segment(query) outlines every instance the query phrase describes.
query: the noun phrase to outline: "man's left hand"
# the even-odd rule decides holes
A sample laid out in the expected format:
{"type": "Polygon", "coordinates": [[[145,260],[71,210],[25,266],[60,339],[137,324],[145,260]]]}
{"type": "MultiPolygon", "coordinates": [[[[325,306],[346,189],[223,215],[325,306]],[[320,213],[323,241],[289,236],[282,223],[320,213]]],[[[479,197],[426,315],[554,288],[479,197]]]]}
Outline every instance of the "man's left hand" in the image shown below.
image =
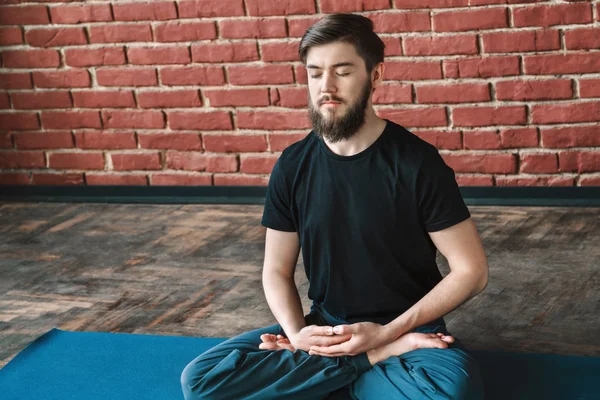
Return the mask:
{"type": "Polygon", "coordinates": [[[395,339],[389,329],[382,325],[370,322],[360,322],[355,324],[345,325],[339,325],[334,327],[334,334],[339,335],[352,334],[351,339],[340,344],[328,346],[311,346],[309,353],[311,355],[315,355],[331,357],[352,356],[383,346],[391,342],[395,339]]]}

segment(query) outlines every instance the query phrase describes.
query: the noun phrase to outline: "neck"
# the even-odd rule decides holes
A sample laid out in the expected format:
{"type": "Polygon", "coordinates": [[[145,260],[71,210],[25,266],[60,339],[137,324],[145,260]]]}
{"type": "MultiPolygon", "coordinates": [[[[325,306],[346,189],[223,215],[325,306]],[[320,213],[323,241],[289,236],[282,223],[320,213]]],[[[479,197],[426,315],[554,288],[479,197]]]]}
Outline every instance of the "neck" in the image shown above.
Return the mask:
{"type": "Polygon", "coordinates": [[[324,139],[325,143],[330,149],[334,153],[341,156],[351,156],[360,153],[366,149],[377,140],[382,133],[386,125],[386,121],[378,117],[375,113],[374,109],[369,105],[367,108],[365,118],[365,122],[361,128],[350,138],[336,143],[331,143],[324,139]]]}

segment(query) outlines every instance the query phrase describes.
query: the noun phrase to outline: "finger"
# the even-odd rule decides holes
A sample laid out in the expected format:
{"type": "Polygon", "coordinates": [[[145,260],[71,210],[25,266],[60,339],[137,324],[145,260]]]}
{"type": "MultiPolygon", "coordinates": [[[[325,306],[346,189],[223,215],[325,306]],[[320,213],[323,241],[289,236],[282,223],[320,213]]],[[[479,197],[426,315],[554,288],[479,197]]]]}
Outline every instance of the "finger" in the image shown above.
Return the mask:
{"type": "Polygon", "coordinates": [[[353,327],[350,325],[338,325],[333,328],[333,332],[337,335],[342,335],[349,334],[353,333],[353,327]]]}
{"type": "Polygon", "coordinates": [[[277,344],[272,342],[266,342],[268,343],[263,343],[259,344],[259,349],[264,350],[277,350],[278,348],[277,344]]]}
{"type": "Polygon", "coordinates": [[[281,343],[279,342],[277,343],[280,349],[284,349],[288,350],[292,352],[295,352],[295,348],[289,344],[281,343]]]}
{"type": "Polygon", "coordinates": [[[350,354],[343,353],[327,354],[314,351],[310,350],[312,351],[309,351],[309,355],[321,356],[326,357],[340,357],[345,356],[350,354]]]}
{"type": "Polygon", "coordinates": [[[327,337],[321,336],[323,337],[316,338],[314,339],[312,344],[317,346],[321,346],[325,347],[340,344],[345,342],[351,339],[353,335],[344,335],[342,336],[338,335],[334,335],[336,336],[327,337]]]}
{"type": "Polygon", "coordinates": [[[310,350],[313,350],[317,352],[329,355],[333,354],[342,353],[348,353],[348,347],[345,342],[341,344],[330,346],[311,346],[310,350]]]}
{"type": "Polygon", "coordinates": [[[450,336],[443,336],[441,339],[446,342],[449,343],[454,343],[455,341],[454,337],[450,336]]]}
{"type": "Polygon", "coordinates": [[[311,336],[329,336],[334,334],[333,331],[333,327],[329,326],[314,326],[312,330],[311,331],[311,336]]]}

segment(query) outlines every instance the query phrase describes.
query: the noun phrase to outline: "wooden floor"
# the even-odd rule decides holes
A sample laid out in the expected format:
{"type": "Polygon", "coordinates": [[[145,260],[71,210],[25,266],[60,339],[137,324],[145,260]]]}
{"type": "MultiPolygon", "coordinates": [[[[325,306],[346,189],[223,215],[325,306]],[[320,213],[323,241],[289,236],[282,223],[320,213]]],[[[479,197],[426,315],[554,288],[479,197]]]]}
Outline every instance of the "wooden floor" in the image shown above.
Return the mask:
{"type": "MultiPolygon", "coordinates": [[[[217,205],[186,205],[44,204],[0,203],[0,368],[36,338],[54,327],[65,330],[142,333],[146,334],[227,337],[252,329],[275,323],[262,292],[260,274],[264,252],[264,228],[259,224],[263,206],[217,205]]],[[[490,282],[485,291],[447,316],[448,329],[471,349],[501,349],[513,351],[600,356],[600,208],[555,208],[469,207],[483,240],[490,266],[490,282]]],[[[307,285],[300,259],[296,276],[304,307],[308,312],[307,285]]],[[[440,255],[439,264],[444,275],[449,272],[445,261],[440,255]]]]}

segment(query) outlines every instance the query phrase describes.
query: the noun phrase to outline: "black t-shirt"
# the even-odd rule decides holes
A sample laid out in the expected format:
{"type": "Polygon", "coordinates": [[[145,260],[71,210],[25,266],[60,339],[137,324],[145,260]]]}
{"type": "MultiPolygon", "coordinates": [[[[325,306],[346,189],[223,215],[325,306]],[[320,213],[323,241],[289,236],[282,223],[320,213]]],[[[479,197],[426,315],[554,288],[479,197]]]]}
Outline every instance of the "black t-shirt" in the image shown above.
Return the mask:
{"type": "Polygon", "coordinates": [[[285,149],[273,168],[266,194],[262,225],[278,231],[298,232],[306,274],[310,284],[308,297],[332,314],[351,323],[369,321],[385,324],[399,316],[431,290],[442,278],[436,263],[436,248],[427,233],[445,229],[470,217],[455,180],[454,172],[443,160],[436,148],[397,124],[387,120],[386,127],[377,140],[365,150],[352,156],[338,156],[312,131],[303,139],[285,149]]]}

